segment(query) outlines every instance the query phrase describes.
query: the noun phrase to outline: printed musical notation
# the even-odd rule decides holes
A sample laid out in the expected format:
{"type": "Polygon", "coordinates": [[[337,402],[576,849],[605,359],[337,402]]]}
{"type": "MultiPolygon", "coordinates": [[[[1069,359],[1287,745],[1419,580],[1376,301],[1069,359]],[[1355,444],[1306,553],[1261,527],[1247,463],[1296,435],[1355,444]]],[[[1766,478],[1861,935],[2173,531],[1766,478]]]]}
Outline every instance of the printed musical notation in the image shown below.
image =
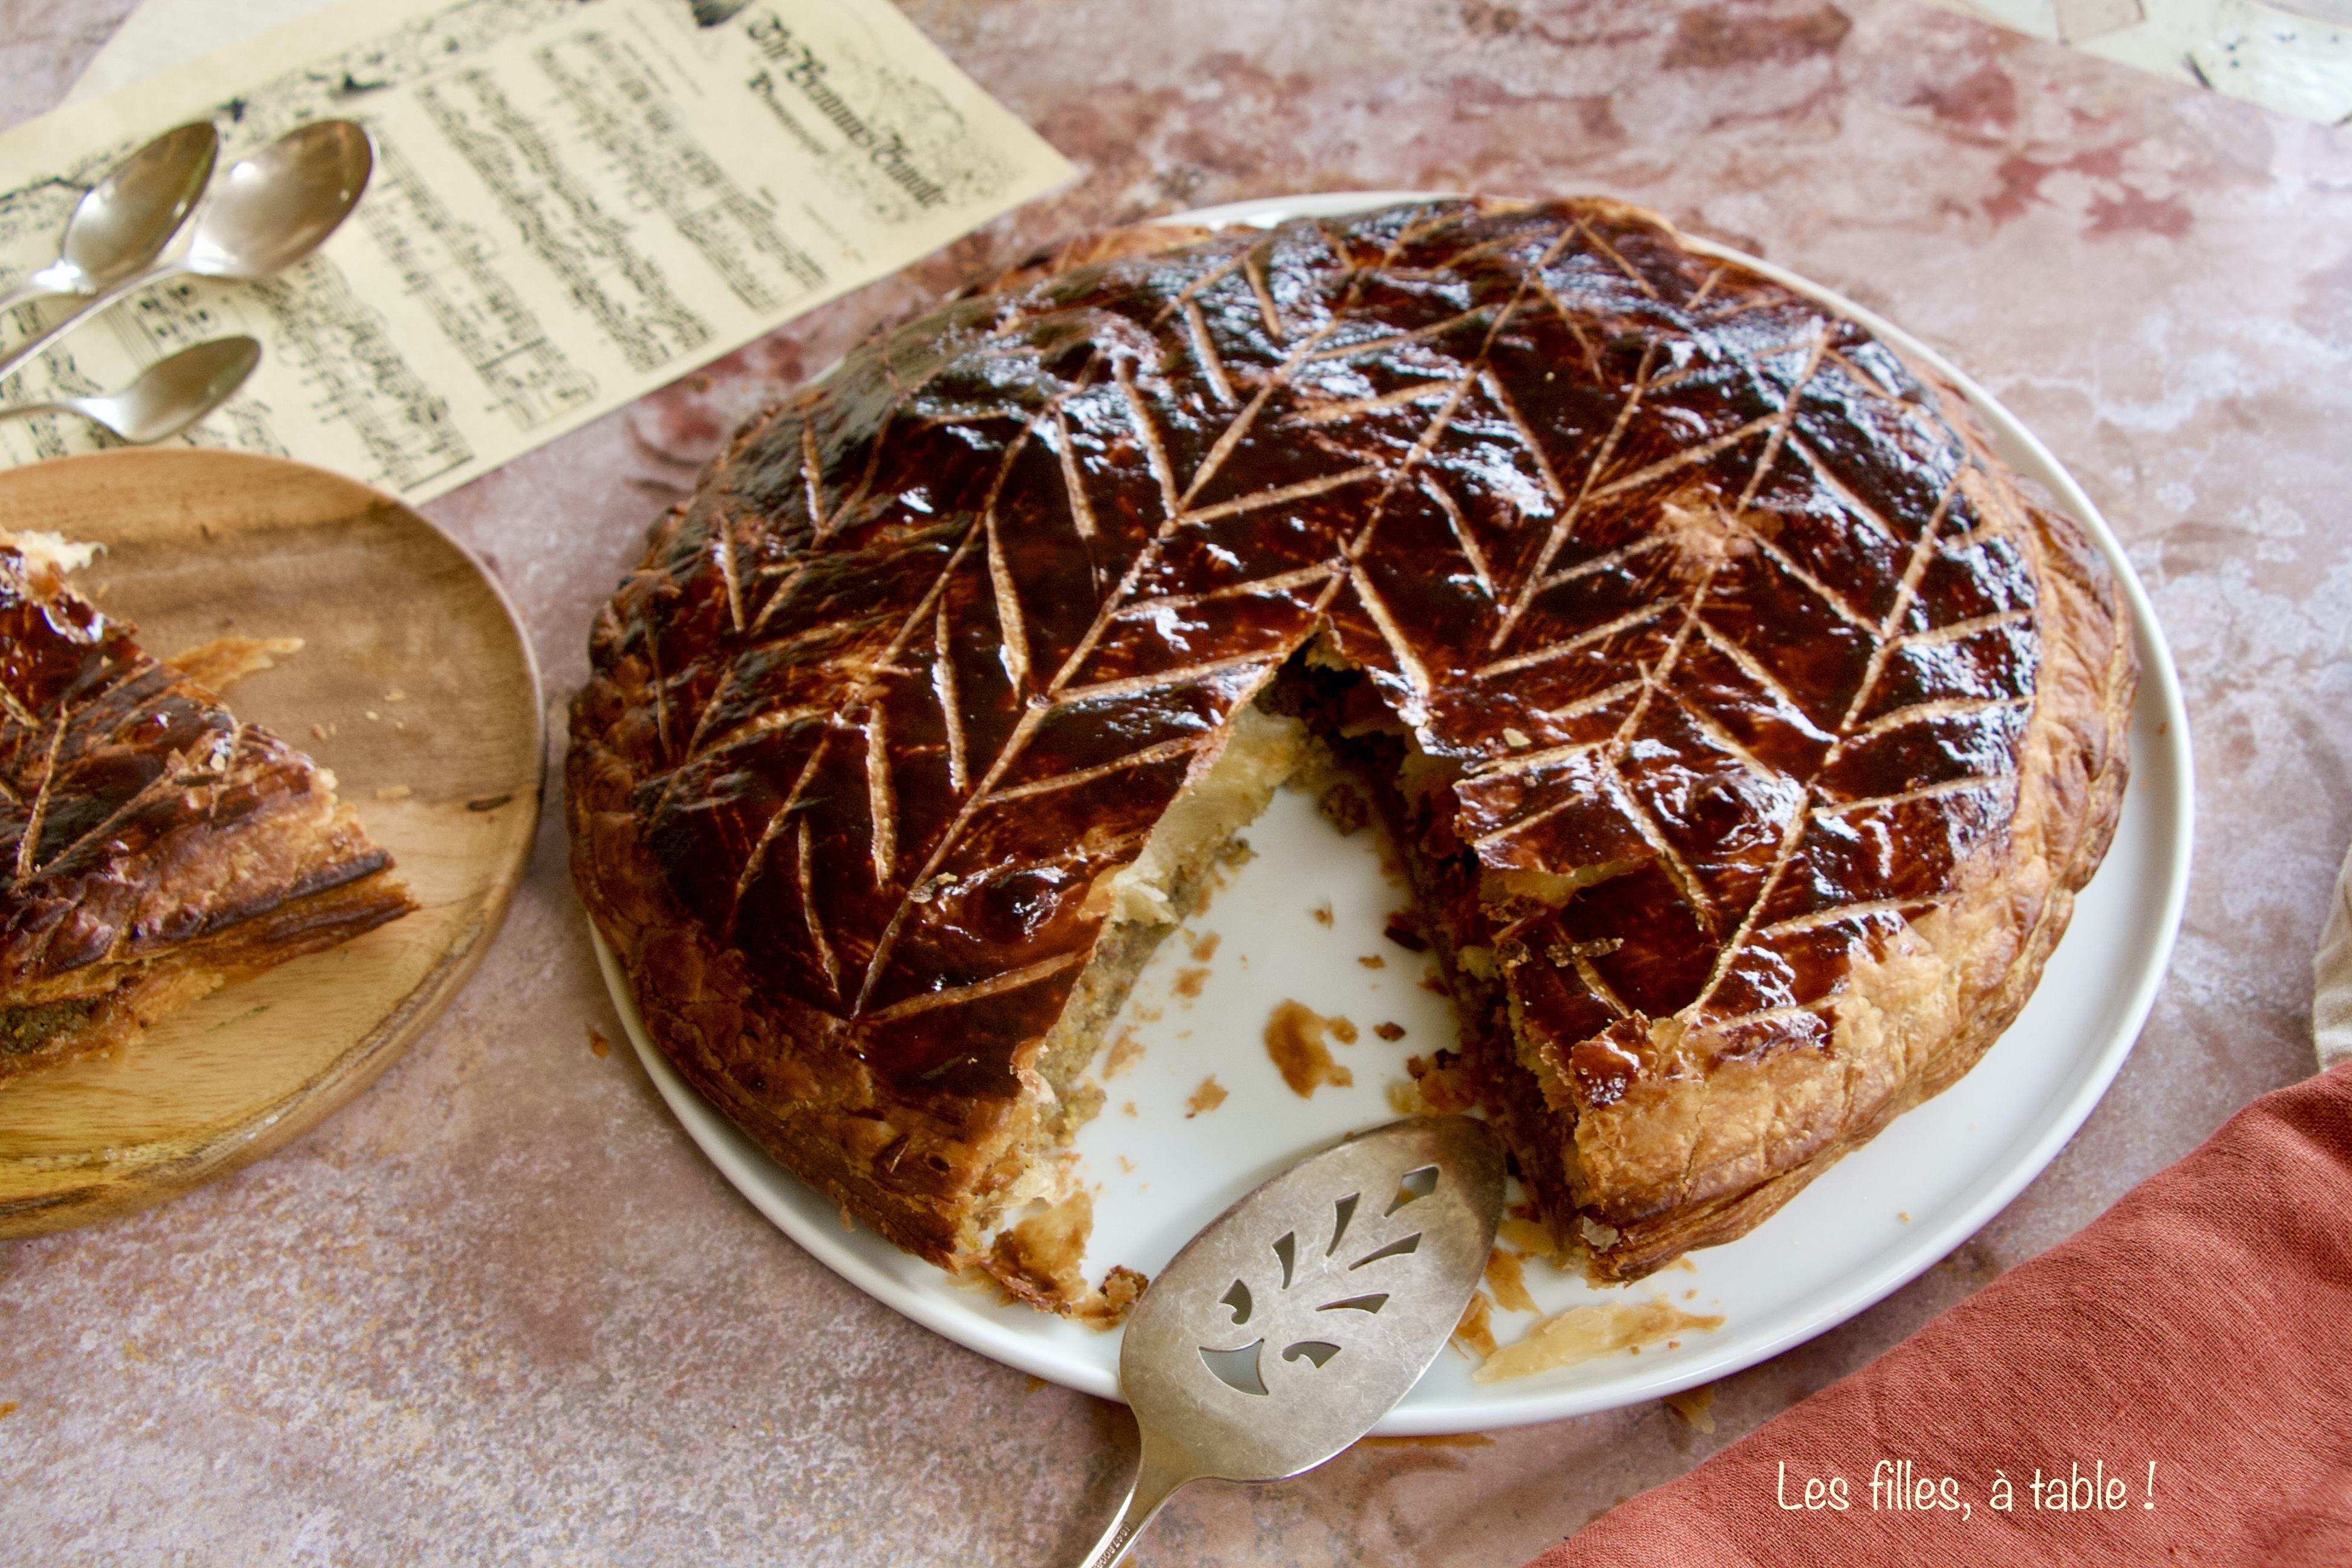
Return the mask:
{"type": "Polygon", "coordinates": [[[656,78],[610,34],[592,31],[535,50],[534,62],[554,80],[596,144],[627,171],[635,187],[653,199],[743,303],[753,310],[772,310],[824,284],[824,268],[781,236],[771,215],[741,190],[717,158],[689,134],[656,78]]]}
{"type": "Polygon", "coordinates": [[[288,276],[249,286],[272,316],[267,341],[275,344],[280,366],[296,370],[308,400],[299,410],[314,421],[336,423],[358,440],[367,457],[364,471],[383,488],[410,493],[467,465],[474,450],[450,419],[447,400],[423,378],[390,338],[383,314],[370,309],[332,265],[316,257],[288,276]]]}
{"type": "MultiPolygon", "coordinates": [[[[0,382],[9,400],[110,390],[177,347],[235,331],[261,339],[265,362],[243,392],[181,440],[294,456],[422,500],[921,256],[1070,174],[1067,165],[940,57],[885,0],[347,0],[251,42],[0,135],[0,281],[45,264],[79,195],[129,152],[170,124],[208,117],[222,132],[224,165],[307,120],[340,116],[365,125],[378,154],[372,185],[355,215],[319,254],[276,279],[237,286],[186,279],[135,295],[0,382]]],[[[112,443],[70,416],[0,423],[0,467],[112,443]]],[[[21,307],[0,321],[0,348],[71,307],[61,300],[21,307]]]]}
{"type": "Polygon", "coordinates": [[[437,85],[418,89],[417,100],[496,199],[531,250],[637,370],[649,370],[709,341],[711,328],[676,296],[659,261],[631,243],[633,225],[604,209],[539,123],[520,111],[488,72],[469,70],[458,72],[446,89],[437,85]]]}
{"type": "Polygon", "coordinates": [[[378,135],[373,194],[359,214],[378,247],[406,281],[406,287],[493,395],[493,402],[524,431],[537,429],[568,411],[593,405],[596,391],[594,378],[572,363],[551,339],[518,286],[497,267],[497,250],[486,231],[457,216],[390,138],[378,135]]]}

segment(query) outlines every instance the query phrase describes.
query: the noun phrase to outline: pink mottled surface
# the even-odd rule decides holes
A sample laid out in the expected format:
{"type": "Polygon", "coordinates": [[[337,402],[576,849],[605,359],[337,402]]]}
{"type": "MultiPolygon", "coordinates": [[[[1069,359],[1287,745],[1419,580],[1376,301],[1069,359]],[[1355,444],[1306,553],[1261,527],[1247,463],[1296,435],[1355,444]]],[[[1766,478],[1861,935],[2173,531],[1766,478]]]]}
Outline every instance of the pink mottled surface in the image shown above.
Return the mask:
{"type": "MultiPolygon", "coordinates": [[[[1448,1445],[1364,1447],[1303,1479],[1264,1489],[1196,1487],[1171,1504],[1137,1554],[1140,1563],[1516,1565],[1622,1497],[1672,1477],[2084,1224],[2258,1093],[2308,1072],[2309,958],[2352,819],[2352,139],[1895,0],[1493,5],[1477,0],[917,0],[909,14],[963,66],[1080,164],[1082,182],[937,258],[435,504],[436,519],[490,558],[528,619],[556,700],[583,676],[585,622],[642,532],[737,417],[824,365],[870,325],[1070,229],[1250,195],[1354,186],[1616,193],[1843,289],[1947,349],[2039,430],[2128,542],[2179,657],[2196,734],[2200,842],[2187,930],[2151,1025],[2113,1091],[2065,1153],[2005,1215],[1910,1288],[1817,1342],[1717,1385],[1710,1435],[1655,1405],[1448,1445]]],[[[0,1552],[5,1563],[1049,1563],[1071,1561],[1096,1534],[1133,1455],[1125,1413],[978,1359],[866,1300],[782,1239],[715,1175],[667,1116],[626,1050],[592,1055],[586,1027],[620,1037],[602,995],[551,814],[508,928],[460,1002],[374,1090],[278,1157],[165,1210],[0,1251],[0,1552]]],[[[0,121],[47,108],[126,7],[123,0],[0,0],[0,121]]]]}

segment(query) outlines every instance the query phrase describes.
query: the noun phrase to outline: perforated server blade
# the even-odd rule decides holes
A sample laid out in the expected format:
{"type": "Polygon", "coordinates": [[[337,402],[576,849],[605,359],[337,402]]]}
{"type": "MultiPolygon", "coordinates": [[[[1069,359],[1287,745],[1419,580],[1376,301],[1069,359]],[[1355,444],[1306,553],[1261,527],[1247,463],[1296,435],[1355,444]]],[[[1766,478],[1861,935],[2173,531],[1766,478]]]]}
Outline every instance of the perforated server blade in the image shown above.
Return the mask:
{"type": "Polygon", "coordinates": [[[1118,1521],[1084,1562],[1091,1568],[1114,1568],[1160,1507],[1181,1486],[1203,1478],[1257,1482],[1286,1479],[1323,1463],[1362,1436],[1412,1388],[1454,1329],[1489,1258],[1504,1201],[1504,1151],[1485,1122],[1458,1116],[1408,1119],[1358,1136],[1307,1158],[1244,1196],[1194,1237],[1151,1282],[1126,1327],[1119,1379],[1142,1434],[1138,1474],[1118,1521]]]}

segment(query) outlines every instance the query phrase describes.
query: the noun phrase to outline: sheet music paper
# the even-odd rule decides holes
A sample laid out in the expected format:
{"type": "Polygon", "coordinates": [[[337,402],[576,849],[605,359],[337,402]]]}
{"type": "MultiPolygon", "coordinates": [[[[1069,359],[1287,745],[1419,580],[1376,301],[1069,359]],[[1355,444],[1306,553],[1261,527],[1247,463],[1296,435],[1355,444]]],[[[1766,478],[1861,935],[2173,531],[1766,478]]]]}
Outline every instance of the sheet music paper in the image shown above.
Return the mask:
{"type": "MultiPolygon", "coordinates": [[[[425,500],[772,330],[803,310],[898,269],[1073,174],[1060,156],[966,79],[884,0],[346,0],[246,42],[0,135],[0,275],[11,282],[53,258],[66,218],[86,187],[152,135],[182,121],[210,117],[223,134],[222,167],[306,120],[347,117],[366,125],[378,150],[374,178],[359,209],[320,253],[276,279],[246,285],[178,279],[119,304],[0,383],[6,402],[112,391],[155,360],[202,339],[246,331],[264,342],[264,363],[242,392],[180,441],[290,456],[425,500]]],[[[0,422],[0,466],[114,444],[72,415],[0,422]]],[[[12,311],[0,342],[19,342],[74,303],[50,299],[12,311]]]]}

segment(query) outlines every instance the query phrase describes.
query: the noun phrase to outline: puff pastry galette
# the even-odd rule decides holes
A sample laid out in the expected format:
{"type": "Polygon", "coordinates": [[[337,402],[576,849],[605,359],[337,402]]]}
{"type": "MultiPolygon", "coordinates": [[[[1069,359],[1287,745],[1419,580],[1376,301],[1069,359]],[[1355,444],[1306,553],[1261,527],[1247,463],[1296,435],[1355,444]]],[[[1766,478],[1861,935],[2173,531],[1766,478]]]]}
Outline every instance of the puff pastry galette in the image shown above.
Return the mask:
{"type": "Polygon", "coordinates": [[[1086,246],[869,342],[822,383],[741,429],[598,617],[567,772],[575,879],[656,1040],[689,1080],[789,1165],[901,1247],[1066,1310],[1085,1288],[1033,1263],[1019,1227],[1070,1124],[1094,1109],[1082,1075],[1137,965],[1181,915],[1215,853],[1307,750],[1339,765],[1388,821],[1462,1016],[1460,1078],[1486,1105],[1559,1238],[1598,1279],[1626,1279],[1748,1230],[1842,1153],[1968,1069],[2021,1005],[2111,836],[2124,783],[2133,643],[2103,561],[2071,521],[2027,499],[1974,428],[1958,395],[1818,300],[1687,246],[1656,216],[1608,201],[1432,203],[1261,231],[1146,231],[1086,246]]]}

